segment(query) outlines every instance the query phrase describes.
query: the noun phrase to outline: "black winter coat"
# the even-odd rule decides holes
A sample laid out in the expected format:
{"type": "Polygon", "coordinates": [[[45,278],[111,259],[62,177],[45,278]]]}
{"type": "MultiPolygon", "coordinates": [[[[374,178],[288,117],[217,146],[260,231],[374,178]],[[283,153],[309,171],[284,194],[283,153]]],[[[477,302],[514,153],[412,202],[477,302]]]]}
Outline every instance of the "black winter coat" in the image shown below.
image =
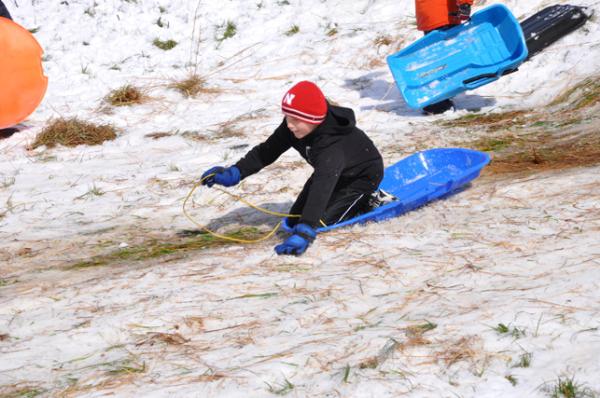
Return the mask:
{"type": "Polygon", "coordinates": [[[287,126],[285,119],[267,140],[251,149],[236,165],[240,171],[242,179],[257,172],[272,163],[292,146],[315,170],[303,189],[303,203],[296,203],[293,208],[302,208],[300,222],[308,224],[314,227],[318,226],[334,190],[351,186],[355,192],[370,194],[376,190],[383,176],[383,163],[381,155],[372,142],[363,131],[357,128],[354,113],[352,109],[328,105],[328,111],[325,121],[306,137],[298,140],[287,126]]]}

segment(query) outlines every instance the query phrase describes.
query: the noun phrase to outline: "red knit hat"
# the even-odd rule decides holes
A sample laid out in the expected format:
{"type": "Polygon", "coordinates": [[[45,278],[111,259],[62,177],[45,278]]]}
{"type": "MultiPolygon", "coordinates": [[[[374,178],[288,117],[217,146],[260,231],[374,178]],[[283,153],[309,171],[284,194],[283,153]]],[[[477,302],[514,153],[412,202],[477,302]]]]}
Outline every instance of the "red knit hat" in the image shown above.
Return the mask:
{"type": "Polygon", "coordinates": [[[284,96],[282,100],[282,112],[285,114],[311,124],[319,124],[324,121],[327,113],[327,103],[325,97],[319,88],[314,83],[307,81],[301,81],[292,87],[284,96]]]}

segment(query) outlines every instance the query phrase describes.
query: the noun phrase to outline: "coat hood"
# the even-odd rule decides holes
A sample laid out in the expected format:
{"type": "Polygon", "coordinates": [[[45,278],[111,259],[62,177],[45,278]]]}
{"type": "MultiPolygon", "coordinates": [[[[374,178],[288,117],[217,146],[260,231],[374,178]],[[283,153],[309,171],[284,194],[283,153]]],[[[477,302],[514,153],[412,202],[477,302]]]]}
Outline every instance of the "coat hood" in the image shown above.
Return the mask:
{"type": "Polygon", "coordinates": [[[325,120],[317,129],[320,135],[342,135],[350,133],[356,127],[356,118],[353,110],[349,108],[341,107],[328,104],[328,112],[325,120]]]}

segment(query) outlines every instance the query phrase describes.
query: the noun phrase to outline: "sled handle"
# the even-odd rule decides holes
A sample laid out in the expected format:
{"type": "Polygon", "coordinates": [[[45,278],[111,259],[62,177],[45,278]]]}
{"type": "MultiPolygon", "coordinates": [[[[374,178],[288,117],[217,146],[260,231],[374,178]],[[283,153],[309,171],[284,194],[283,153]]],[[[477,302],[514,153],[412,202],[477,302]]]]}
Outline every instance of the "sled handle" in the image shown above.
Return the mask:
{"type": "Polygon", "coordinates": [[[492,82],[498,79],[498,75],[491,73],[486,73],[464,80],[463,82],[464,86],[471,90],[492,82]]]}

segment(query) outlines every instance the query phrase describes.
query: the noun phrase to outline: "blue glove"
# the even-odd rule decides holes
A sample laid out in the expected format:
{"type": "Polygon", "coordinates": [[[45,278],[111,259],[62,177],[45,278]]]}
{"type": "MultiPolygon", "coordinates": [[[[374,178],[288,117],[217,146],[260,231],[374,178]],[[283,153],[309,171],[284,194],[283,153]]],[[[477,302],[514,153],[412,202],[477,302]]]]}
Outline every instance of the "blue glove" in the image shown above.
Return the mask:
{"type": "Polygon", "coordinates": [[[277,245],[275,248],[276,253],[279,255],[285,254],[300,255],[305,252],[309,245],[313,242],[316,237],[316,231],[307,224],[302,223],[296,225],[293,230],[293,234],[289,237],[281,244],[277,245]]]}
{"type": "Polygon", "coordinates": [[[288,230],[293,230],[294,226],[295,226],[294,222],[298,222],[295,220],[293,221],[289,219],[291,218],[285,217],[282,221],[282,228],[287,231],[288,230]]]}
{"type": "Polygon", "coordinates": [[[202,179],[213,173],[214,175],[208,178],[201,183],[211,188],[214,184],[222,185],[226,187],[234,186],[240,182],[241,176],[239,169],[235,166],[233,166],[226,168],[220,166],[216,166],[211,168],[202,174],[202,179]]]}

